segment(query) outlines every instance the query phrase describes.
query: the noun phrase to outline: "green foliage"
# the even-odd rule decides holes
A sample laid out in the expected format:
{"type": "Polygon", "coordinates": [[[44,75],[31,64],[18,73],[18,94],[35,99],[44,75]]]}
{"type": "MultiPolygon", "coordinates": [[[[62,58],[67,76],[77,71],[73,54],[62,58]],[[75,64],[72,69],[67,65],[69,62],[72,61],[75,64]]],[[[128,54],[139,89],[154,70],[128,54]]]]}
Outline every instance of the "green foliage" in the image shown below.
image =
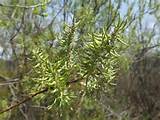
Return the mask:
{"type": "Polygon", "coordinates": [[[47,87],[50,90],[41,97],[44,99],[50,95],[51,97],[48,105],[50,109],[55,106],[62,107],[68,106],[77,96],[76,94],[78,89],[74,91],[71,87],[72,82],[75,81],[75,85],[80,83],[80,91],[92,92],[99,89],[103,86],[107,88],[108,85],[113,85],[112,81],[115,77],[118,54],[117,47],[111,43],[116,42],[121,42],[123,45],[119,32],[115,33],[114,36],[107,33],[104,28],[102,31],[103,32],[89,33],[83,41],[84,46],[80,48],[77,42],[78,40],[75,35],[78,30],[78,23],[73,23],[73,26],[66,26],[62,36],[59,37],[59,44],[56,48],[48,48],[41,41],[36,45],[32,51],[31,50],[32,55],[31,59],[32,69],[29,73],[30,76],[24,79],[31,84],[34,88],[30,87],[33,91],[42,89],[47,87]],[[48,53],[48,49],[51,51],[48,53]]]}
{"type": "MultiPolygon", "coordinates": [[[[106,92],[105,93],[113,93],[113,89],[115,85],[114,77],[115,79],[118,68],[119,57],[121,50],[127,46],[123,34],[129,21],[128,17],[121,17],[119,13],[119,3],[112,3],[112,1],[96,0],[91,2],[83,0],[83,1],[77,0],[69,1],[65,4],[60,1],[54,2],[48,6],[45,4],[40,5],[49,1],[37,1],[29,0],[24,4],[19,1],[14,1],[10,4],[3,4],[11,7],[7,8],[0,8],[3,11],[8,10],[3,14],[6,15],[11,14],[11,19],[4,20],[0,18],[0,24],[6,31],[10,30],[7,37],[10,37],[10,32],[16,33],[14,38],[8,42],[10,46],[9,50],[12,51],[11,56],[18,61],[18,76],[22,80],[21,87],[16,86],[16,91],[21,91],[25,94],[35,93],[46,88],[49,90],[32,99],[32,104],[47,107],[49,112],[45,114],[51,117],[54,112],[56,111],[55,115],[59,114],[58,119],[71,119],[67,116],[75,116],[79,114],[78,119],[86,118],[91,115],[93,115],[90,119],[103,119],[104,115],[103,110],[99,105],[96,93],[106,92]],[[84,113],[78,113],[76,109],[81,111],[81,106],[84,113]],[[89,113],[95,110],[94,115],[89,113]],[[20,27],[19,31],[16,27],[20,27]],[[13,10],[13,13],[9,12],[13,10]],[[71,115],[74,113],[75,111],[75,115],[71,115]],[[57,44],[53,43],[57,42],[57,44]]],[[[21,92],[17,93],[21,97],[21,92]]],[[[11,37],[15,35],[11,33],[11,37]]]]}

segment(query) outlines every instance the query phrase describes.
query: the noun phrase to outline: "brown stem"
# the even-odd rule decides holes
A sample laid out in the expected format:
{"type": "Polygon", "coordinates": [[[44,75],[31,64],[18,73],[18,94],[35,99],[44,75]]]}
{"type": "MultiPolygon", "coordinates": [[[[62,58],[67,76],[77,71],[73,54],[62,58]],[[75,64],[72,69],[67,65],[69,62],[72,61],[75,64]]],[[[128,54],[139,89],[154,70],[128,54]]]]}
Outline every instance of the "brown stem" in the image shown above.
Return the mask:
{"type": "MultiPolygon", "coordinates": [[[[20,101],[17,103],[8,107],[8,108],[1,110],[0,109],[0,114],[7,112],[12,109],[13,109],[26,102],[30,100],[34,97],[42,93],[44,93],[48,91],[48,88],[44,88],[44,89],[33,94],[32,94],[29,96],[25,98],[21,101],[20,101]]],[[[67,82],[67,85],[78,82],[82,79],[75,79],[77,80],[72,80],[67,82]]]]}
{"type": "Polygon", "coordinates": [[[15,108],[20,105],[30,100],[34,97],[40,94],[48,91],[48,88],[46,88],[44,89],[33,94],[32,94],[21,101],[13,105],[12,105],[5,109],[1,110],[0,109],[0,114],[4,113],[14,108],[15,108]]]}

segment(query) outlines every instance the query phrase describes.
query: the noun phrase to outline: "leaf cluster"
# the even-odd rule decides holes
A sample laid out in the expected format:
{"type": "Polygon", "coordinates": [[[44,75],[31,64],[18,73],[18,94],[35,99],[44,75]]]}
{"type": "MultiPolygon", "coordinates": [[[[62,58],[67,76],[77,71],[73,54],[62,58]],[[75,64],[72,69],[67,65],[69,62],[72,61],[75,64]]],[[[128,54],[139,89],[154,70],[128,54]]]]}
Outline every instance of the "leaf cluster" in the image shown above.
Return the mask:
{"type": "Polygon", "coordinates": [[[39,45],[36,45],[32,51],[31,63],[33,67],[29,74],[30,74],[30,77],[25,79],[30,79],[30,83],[33,88],[34,85],[34,90],[38,90],[48,87],[49,91],[43,95],[43,98],[50,96],[52,96],[49,103],[49,107],[56,105],[63,107],[70,104],[71,100],[72,102],[78,93],[81,91],[90,93],[103,87],[107,87],[109,85],[113,85],[112,81],[115,77],[117,60],[118,55],[117,50],[119,50],[114,44],[115,41],[123,43],[121,40],[120,34],[118,32],[113,35],[108,33],[104,29],[100,32],[92,33],[88,33],[88,34],[83,41],[84,46],[80,47],[78,44],[78,38],[76,37],[78,29],[78,23],[74,23],[70,26],[66,25],[65,29],[61,36],[59,36],[59,42],[58,46],[52,48],[44,46],[40,41],[39,45]],[[77,86],[74,88],[73,90],[73,86],[77,86]]]}

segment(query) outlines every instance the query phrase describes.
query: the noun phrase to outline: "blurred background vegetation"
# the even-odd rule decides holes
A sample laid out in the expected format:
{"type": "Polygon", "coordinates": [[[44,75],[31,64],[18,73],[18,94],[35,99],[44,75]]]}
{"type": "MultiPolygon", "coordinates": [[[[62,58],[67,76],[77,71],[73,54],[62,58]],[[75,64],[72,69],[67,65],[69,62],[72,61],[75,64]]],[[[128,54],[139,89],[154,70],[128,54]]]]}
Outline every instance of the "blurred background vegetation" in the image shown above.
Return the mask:
{"type": "Polygon", "coordinates": [[[91,120],[160,120],[160,94],[159,96],[160,88],[159,82],[160,78],[160,56],[159,52],[160,38],[159,34],[160,30],[160,1],[156,0],[0,0],[0,91],[0,120],[91,120]]]}

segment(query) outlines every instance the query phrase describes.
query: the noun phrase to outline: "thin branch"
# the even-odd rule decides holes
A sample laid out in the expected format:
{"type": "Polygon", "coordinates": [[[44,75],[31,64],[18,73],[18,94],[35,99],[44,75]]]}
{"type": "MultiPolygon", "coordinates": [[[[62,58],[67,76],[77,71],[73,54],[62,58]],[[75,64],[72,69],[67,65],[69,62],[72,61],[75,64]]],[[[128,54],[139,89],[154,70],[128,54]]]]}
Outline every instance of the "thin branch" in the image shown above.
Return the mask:
{"type": "Polygon", "coordinates": [[[18,58],[16,53],[14,40],[18,35],[19,34],[21,29],[23,25],[23,18],[25,14],[25,9],[23,12],[23,15],[21,19],[22,19],[20,25],[15,32],[15,33],[12,34],[10,39],[9,40],[13,54],[16,60],[16,61],[18,65],[18,58]]]}
{"type": "Polygon", "coordinates": [[[7,5],[0,3],[0,7],[9,7],[14,8],[15,7],[29,9],[34,8],[46,5],[50,3],[51,1],[52,0],[48,0],[48,1],[34,5],[27,6],[23,5],[17,5],[19,4],[15,5],[7,5]]]}
{"type": "Polygon", "coordinates": [[[141,52],[135,55],[135,60],[133,61],[138,62],[144,59],[145,58],[145,54],[152,49],[153,49],[160,46],[160,44],[158,44],[148,47],[146,47],[142,49],[141,48],[141,52]]]}
{"type": "Polygon", "coordinates": [[[65,3],[59,10],[56,14],[48,25],[43,28],[38,28],[40,29],[32,34],[34,36],[35,36],[41,33],[47,29],[48,28],[52,27],[53,24],[57,17],[62,11],[67,3],[65,3]]]}
{"type": "Polygon", "coordinates": [[[85,91],[82,95],[82,96],[78,105],[77,106],[78,110],[77,108],[76,113],[78,114],[78,118],[79,117],[81,109],[83,108],[81,107],[83,102],[84,102],[84,98],[86,94],[86,93],[85,91]]]}
{"type": "Polygon", "coordinates": [[[30,95],[30,96],[27,97],[23,100],[15,104],[10,106],[7,108],[3,110],[0,110],[0,114],[4,113],[12,109],[17,107],[22,104],[30,100],[34,97],[40,94],[48,91],[48,88],[46,88],[42,90],[30,95]]]}
{"type": "Polygon", "coordinates": [[[16,83],[25,82],[23,81],[19,81],[21,80],[17,78],[11,79],[13,78],[7,78],[0,75],[0,79],[1,83],[0,81],[0,86],[8,86],[16,83]]]}
{"type": "Polygon", "coordinates": [[[4,81],[2,82],[0,82],[1,83],[7,83],[14,82],[18,82],[20,80],[17,78],[13,79],[7,78],[3,76],[0,75],[0,81],[4,81]]]}
{"type": "Polygon", "coordinates": [[[17,83],[19,83],[19,81],[12,81],[10,82],[0,83],[0,86],[6,86],[11,85],[17,83]]]}
{"type": "MultiPolygon", "coordinates": [[[[15,104],[10,106],[7,108],[3,110],[0,110],[0,114],[7,112],[12,109],[13,109],[26,102],[30,100],[34,97],[42,93],[44,93],[48,91],[50,89],[47,87],[42,90],[30,95],[22,100],[23,101],[19,101],[19,102],[15,104]]],[[[76,80],[74,80],[69,81],[65,84],[69,85],[70,84],[76,83],[82,80],[87,74],[88,73],[84,74],[81,78],[77,78],[76,80]]]]}
{"type": "Polygon", "coordinates": [[[24,116],[25,120],[29,120],[28,116],[27,115],[23,110],[20,105],[19,108],[19,109],[23,116],[24,116]]]}

